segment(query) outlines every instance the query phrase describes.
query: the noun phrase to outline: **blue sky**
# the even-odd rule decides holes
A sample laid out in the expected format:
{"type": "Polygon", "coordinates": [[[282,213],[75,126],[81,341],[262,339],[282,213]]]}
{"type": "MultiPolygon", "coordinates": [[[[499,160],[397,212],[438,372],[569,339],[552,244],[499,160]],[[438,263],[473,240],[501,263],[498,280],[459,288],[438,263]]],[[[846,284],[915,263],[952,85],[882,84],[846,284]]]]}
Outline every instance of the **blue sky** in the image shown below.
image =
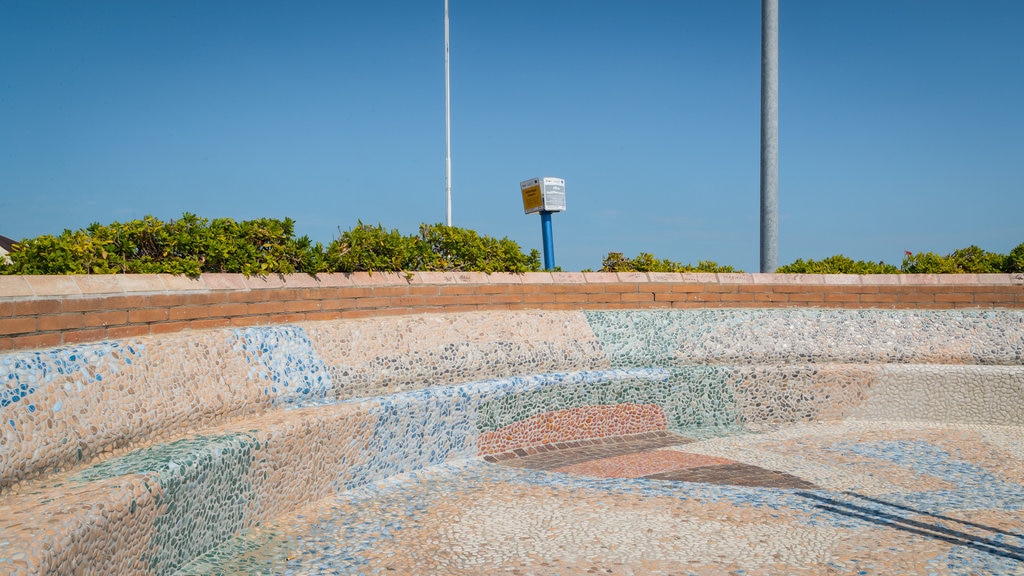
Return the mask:
{"type": "MultiPolygon", "coordinates": [[[[1,0],[0,5],[0,234],[17,239],[145,216],[172,219],[187,211],[209,218],[292,217],[299,233],[326,243],[359,220],[407,232],[444,220],[443,0],[312,1],[154,0],[101,1],[1,0]]],[[[747,0],[451,0],[453,224],[541,249],[540,217],[523,215],[518,182],[535,176],[565,177],[568,211],[553,216],[556,260],[565,270],[596,269],[607,252],[646,253],[683,262],[710,260],[757,272],[759,259],[760,1],[747,0]]],[[[780,0],[780,114],[779,263],[838,254],[899,264],[905,250],[947,252],[973,244],[1004,254],[1024,240],[1024,4],[1018,0],[780,0]]]]}

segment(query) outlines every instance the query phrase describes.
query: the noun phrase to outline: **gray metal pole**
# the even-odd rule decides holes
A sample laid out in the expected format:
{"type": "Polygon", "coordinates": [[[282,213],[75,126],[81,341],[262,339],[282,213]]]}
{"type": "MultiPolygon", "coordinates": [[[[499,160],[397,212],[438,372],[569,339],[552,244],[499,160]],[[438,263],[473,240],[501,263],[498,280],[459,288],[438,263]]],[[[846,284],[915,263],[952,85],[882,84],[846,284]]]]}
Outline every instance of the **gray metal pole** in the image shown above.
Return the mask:
{"type": "Polygon", "coordinates": [[[445,174],[446,214],[445,224],[452,227],[451,174],[450,115],[450,73],[449,54],[450,50],[449,45],[449,19],[448,0],[445,0],[444,9],[444,54],[445,76],[445,116],[446,150],[445,162],[446,170],[445,174]]]}
{"type": "Polygon", "coordinates": [[[762,0],[762,43],[761,112],[761,149],[760,196],[761,200],[760,219],[760,272],[770,273],[776,270],[778,263],[778,85],[778,0],[762,0]]]}

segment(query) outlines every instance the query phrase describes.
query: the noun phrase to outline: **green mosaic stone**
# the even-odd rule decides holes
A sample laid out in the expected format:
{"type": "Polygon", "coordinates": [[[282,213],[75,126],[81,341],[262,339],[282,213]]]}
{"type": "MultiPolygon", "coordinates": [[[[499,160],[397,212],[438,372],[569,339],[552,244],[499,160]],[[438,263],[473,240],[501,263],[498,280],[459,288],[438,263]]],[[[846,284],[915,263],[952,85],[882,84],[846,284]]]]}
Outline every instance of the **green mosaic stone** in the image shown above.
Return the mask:
{"type": "MultiPolygon", "coordinates": [[[[124,456],[96,464],[73,476],[72,480],[83,483],[133,474],[148,474],[162,490],[154,500],[161,512],[155,517],[149,557],[146,562],[153,574],[170,574],[186,562],[205,552],[244,527],[246,506],[255,496],[248,476],[254,459],[252,447],[256,438],[247,434],[228,434],[219,436],[199,436],[137,450],[124,456]]],[[[155,489],[148,480],[145,485],[152,493],[155,489]]]]}

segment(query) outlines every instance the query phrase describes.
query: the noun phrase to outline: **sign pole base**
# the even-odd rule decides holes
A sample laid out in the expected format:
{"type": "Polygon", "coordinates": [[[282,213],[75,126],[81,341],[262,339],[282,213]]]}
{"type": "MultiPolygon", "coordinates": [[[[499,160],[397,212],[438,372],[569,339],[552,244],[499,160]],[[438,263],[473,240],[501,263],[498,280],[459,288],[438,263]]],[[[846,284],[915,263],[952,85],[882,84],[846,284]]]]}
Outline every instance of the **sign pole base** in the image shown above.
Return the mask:
{"type": "Polygon", "coordinates": [[[541,218],[543,242],[544,269],[548,271],[553,270],[555,267],[552,228],[551,218],[552,212],[548,211],[540,211],[541,218]]]}

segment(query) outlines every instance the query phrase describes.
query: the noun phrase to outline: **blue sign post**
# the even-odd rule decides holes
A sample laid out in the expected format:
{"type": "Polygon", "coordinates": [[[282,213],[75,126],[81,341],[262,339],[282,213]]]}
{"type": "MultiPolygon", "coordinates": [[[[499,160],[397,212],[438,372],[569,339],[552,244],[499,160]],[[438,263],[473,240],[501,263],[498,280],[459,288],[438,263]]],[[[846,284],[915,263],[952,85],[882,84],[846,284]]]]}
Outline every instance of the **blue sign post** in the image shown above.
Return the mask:
{"type": "Polygon", "coordinates": [[[551,218],[552,212],[548,211],[541,211],[542,234],[543,242],[544,270],[551,270],[555,268],[552,228],[551,218]]]}
{"type": "Polygon", "coordinates": [[[565,210],[565,179],[550,177],[528,179],[520,183],[525,214],[539,212],[541,216],[544,259],[544,270],[553,270],[555,266],[551,217],[552,213],[565,210]]]}

